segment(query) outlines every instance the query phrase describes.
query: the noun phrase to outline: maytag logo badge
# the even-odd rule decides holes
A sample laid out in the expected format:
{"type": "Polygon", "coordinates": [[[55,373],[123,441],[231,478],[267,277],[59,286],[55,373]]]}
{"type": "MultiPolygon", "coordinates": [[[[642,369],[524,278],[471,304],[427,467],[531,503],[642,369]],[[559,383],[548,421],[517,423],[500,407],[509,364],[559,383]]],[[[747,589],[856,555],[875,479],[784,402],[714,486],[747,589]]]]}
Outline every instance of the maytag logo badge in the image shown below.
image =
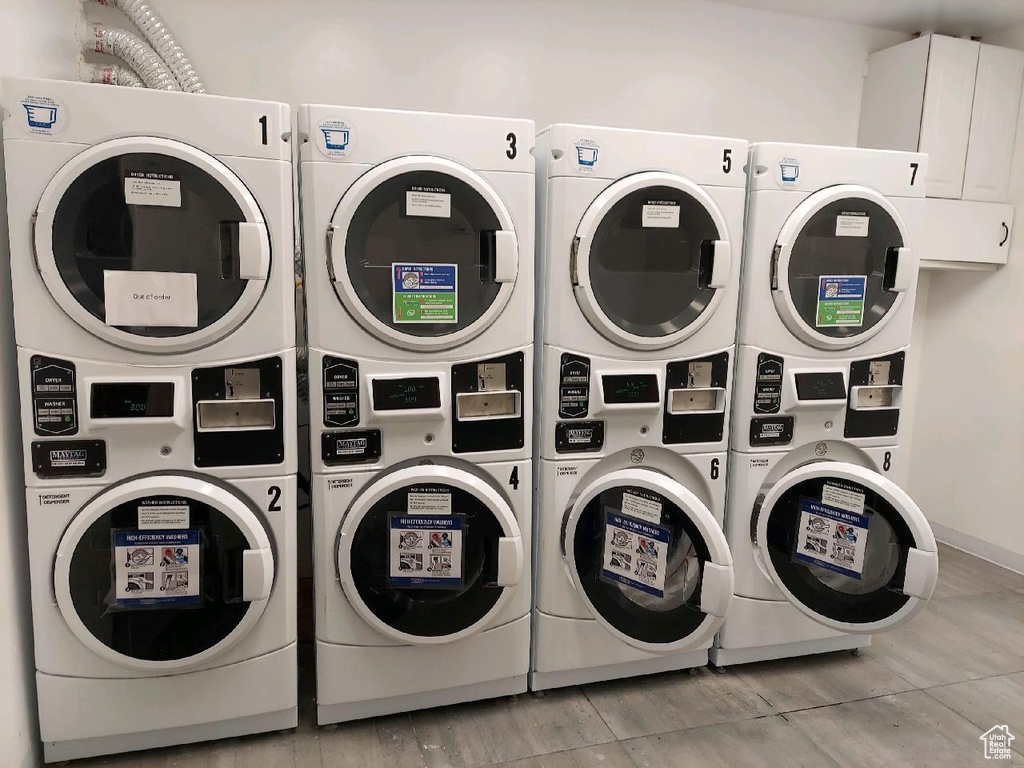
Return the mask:
{"type": "Polygon", "coordinates": [[[85,467],[88,459],[87,451],[83,449],[59,449],[49,451],[50,461],[50,466],[54,468],[62,468],[85,467]]]}

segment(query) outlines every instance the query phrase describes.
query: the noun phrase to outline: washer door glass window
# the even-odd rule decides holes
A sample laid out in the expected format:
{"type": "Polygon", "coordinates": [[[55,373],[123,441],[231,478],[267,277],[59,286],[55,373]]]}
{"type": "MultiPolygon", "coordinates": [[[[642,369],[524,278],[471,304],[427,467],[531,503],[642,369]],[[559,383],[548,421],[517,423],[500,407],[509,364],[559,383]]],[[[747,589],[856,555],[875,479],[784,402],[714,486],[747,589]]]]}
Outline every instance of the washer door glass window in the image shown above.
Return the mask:
{"type": "Polygon", "coordinates": [[[707,629],[708,605],[725,605],[732,594],[731,559],[723,566],[721,552],[728,552],[724,537],[710,512],[694,497],[686,504],[681,497],[626,482],[612,483],[594,495],[585,490],[570,516],[564,536],[573,542],[566,550],[578,584],[595,615],[628,640],[643,646],[678,646],[701,629],[707,629]],[[710,542],[708,532],[715,531],[720,541],[710,542]]]}
{"type": "MultiPolygon", "coordinates": [[[[244,619],[256,605],[243,597],[247,553],[253,549],[252,539],[266,534],[240,526],[238,517],[225,515],[218,507],[198,497],[163,493],[138,493],[103,511],[72,541],[62,542],[61,549],[71,554],[66,576],[69,587],[70,607],[87,631],[113,654],[145,665],[183,661],[201,655],[240,635],[244,619]]],[[[242,519],[256,520],[247,503],[235,497],[242,519]]],[[[66,578],[58,569],[57,579],[66,578]]]]}
{"type": "Polygon", "coordinates": [[[803,477],[788,475],[768,494],[758,516],[758,541],[774,581],[809,615],[826,624],[852,631],[871,631],[894,626],[903,621],[918,598],[927,599],[934,584],[937,561],[933,539],[921,512],[908,498],[901,499],[882,491],[883,478],[860,468],[854,477],[824,463],[815,466],[803,477]]]}
{"type": "Polygon", "coordinates": [[[693,324],[709,306],[716,290],[711,285],[714,243],[723,237],[705,204],[679,188],[667,186],[648,186],[626,194],[609,208],[596,227],[589,249],[589,281],[597,305],[613,324],[627,333],[643,337],[663,337],[678,333],[693,324]]]}
{"type": "Polygon", "coordinates": [[[900,295],[893,288],[898,250],[906,245],[899,226],[890,213],[872,200],[850,196],[829,203],[817,209],[803,224],[793,240],[787,275],[779,277],[787,281],[790,295],[801,322],[818,334],[834,338],[853,340],[869,332],[886,317],[900,295]]]}
{"type": "Polygon", "coordinates": [[[389,177],[372,188],[359,203],[352,216],[345,239],[345,266],[354,296],[381,324],[405,336],[435,337],[453,335],[476,324],[498,299],[501,283],[497,280],[499,235],[503,227],[491,203],[476,188],[452,175],[432,170],[414,170],[389,177]]]}
{"type": "Polygon", "coordinates": [[[208,158],[205,168],[183,157],[156,151],[116,153],[86,167],[70,182],[55,205],[52,228],[52,254],[58,275],[74,300],[97,320],[133,336],[155,338],[194,335],[228,320],[235,313],[237,325],[252,309],[239,303],[252,277],[264,282],[267,277],[262,255],[269,254],[269,240],[259,212],[251,200],[243,211],[237,192],[242,183],[217,161],[208,158]],[[159,294],[174,302],[174,311],[147,316],[147,311],[132,310],[133,294],[159,294]],[[123,282],[110,282],[124,276],[119,273],[137,273],[123,282]],[[118,295],[106,295],[110,285],[117,285],[118,295]],[[246,261],[256,259],[256,272],[246,261]],[[233,192],[225,182],[229,175],[233,192]],[[114,301],[120,309],[111,310],[114,301]]]}
{"type": "Polygon", "coordinates": [[[508,543],[521,542],[520,533],[510,508],[495,493],[483,495],[462,484],[432,481],[426,473],[420,472],[421,482],[399,482],[360,513],[350,538],[343,523],[338,566],[348,587],[354,587],[353,602],[384,633],[411,642],[442,642],[472,633],[492,616],[509,587],[519,580],[503,578],[514,570],[504,558],[522,556],[510,553],[508,543]]]}

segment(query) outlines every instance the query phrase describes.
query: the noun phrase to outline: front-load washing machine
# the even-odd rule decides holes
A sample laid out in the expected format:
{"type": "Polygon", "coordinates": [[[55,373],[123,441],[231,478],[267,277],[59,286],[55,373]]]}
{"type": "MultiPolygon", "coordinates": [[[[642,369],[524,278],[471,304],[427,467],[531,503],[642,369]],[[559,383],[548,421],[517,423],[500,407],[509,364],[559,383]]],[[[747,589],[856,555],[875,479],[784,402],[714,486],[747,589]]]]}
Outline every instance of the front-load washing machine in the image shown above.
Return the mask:
{"type": "Polygon", "coordinates": [[[529,659],[532,401],[534,125],[522,120],[310,105],[300,108],[300,184],[308,326],[316,610],[318,720],[328,723],[525,691],[529,659]]]}
{"type": "Polygon", "coordinates": [[[915,614],[931,595],[937,576],[937,548],[927,520],[902,487],[907,461],[899,446],[907,437],[900,423],[906,356],[910,342],[914,299],[927,157],[919,154],[801,145],[765,144],[752,146],[748,167],[750,182],[730,460],[727,531],[736,567],[736,598],[710,657],[717,666],[863,646],[870,642],[870,634],[897,626],[915,614]]]}
{"type": "Polygon", "coordinates": [[[61,760],[291,727],[296,724],[295,541],[296,472],[294,334],[289,111],[283,104],[36,80],[4,80],[4,128],[28,514],[29,550],[40,728],[46,761],[61,760]]]}
{"type": "Polygon", "coordinates": [[[743,225],[746,143],[740,140],[557,124],[543,131],[537,140],[539,233],[537,340],[539,345],[535,537],[535,600],[531,687],[539,689],[704,665],[715,632],[726,614],[733,587],[732,561],[723,531],[729,403],[743,225]]]}

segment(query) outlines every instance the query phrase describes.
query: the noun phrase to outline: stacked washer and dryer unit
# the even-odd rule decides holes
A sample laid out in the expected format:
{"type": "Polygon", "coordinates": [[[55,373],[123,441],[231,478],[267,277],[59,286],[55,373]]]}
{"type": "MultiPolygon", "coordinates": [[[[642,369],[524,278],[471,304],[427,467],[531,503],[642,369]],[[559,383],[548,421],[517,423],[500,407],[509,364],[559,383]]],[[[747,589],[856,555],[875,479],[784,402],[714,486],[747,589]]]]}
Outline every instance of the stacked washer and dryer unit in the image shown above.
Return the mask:
{"type": "Polygon", "coordinates": [[[858,647],[869,644],[871,634],[900,625],[921,609],[933,591],[937,576],[937,547],[925,517],[904,490],[908,457],[900,445],[907,437],[901,417],[905,369],[913,316],[923,218],[927,155],[806,145],[761,144],[752,146],[748,164],[749,186],[731,448],[727,531],[736,569],[736,597],[710,657],[717,666],[858,647]]]}
{"type": "Polygon", "coordinates": [[[61,82],[7,79],[2,86],[15,319],[24,442],[32,600],[40,725],[47,762],[291,727],[296,724],[295,541],[296,465],[290,112],[284,104],[61,82]]]}
{"type": "Polygon", "coordinates": [[[534,170],[532,121],[308,105],[299,112],[300,166],[309,357],[315,580],[318,721],[329,723],[526,691],[530,637],[530,590],[534,170]]]}
{"type": "Polygon", "coordinates": [[[733,596],[733,564],[724,532],[727,442],[744,210],[746,141],[558,124],[540,134],[537,145],[539,231],[537,486],[535,599],[531,686],[535,690],[703,665],[733,596]]]}

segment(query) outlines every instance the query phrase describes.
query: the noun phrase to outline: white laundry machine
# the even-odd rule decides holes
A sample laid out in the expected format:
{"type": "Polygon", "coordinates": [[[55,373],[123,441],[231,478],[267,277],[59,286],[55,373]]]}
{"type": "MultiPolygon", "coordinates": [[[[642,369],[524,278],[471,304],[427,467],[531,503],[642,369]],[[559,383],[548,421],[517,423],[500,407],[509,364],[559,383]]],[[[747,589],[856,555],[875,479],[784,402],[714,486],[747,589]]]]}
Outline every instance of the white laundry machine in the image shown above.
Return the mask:
{"type": "Polygon", "coordinates": [[[714,634],[727,611],[733,587],[732,561],[723,531],[729,403],[743,225],[746,141],[572,125],[554,125],[542,132],[537,140],[539,225],[537,423],[534,635],[530,687],[540,689],[704,665],[714,634]]]}
{"type": "Polygon", "coordinates": [[[910,342],[917,277],[927,157],[920,154],[805,145],[753,144],[748,162],[749,194],[730,459],[727,531],[736,567],[736,598],[710,657],[717,666],[841,649],[854,649],[870,643],[870,634],[899,625],[915,614],[930,597],[937,577],[937,547],[925,516],[900,486],[906,478],[906,457],[900,450],[905,359],[910,342]]]}
{"type": "Polygon", "coordinates": [[[293,727],[296,723],[297,683],[295,612],[296,407],[289,108],[275,103],[60,82],[3,80],[4,129],[26,483],[33,615],[40,728],[47,762],[293,727]]]}
{"type": "Polygon", "coordinates": [[[308,325],[319,723],[335,722],[525,691],[529,657],[533,320],[534,125],[526,120],[311,105],[300,107],[300,181],[308,325]]]}

